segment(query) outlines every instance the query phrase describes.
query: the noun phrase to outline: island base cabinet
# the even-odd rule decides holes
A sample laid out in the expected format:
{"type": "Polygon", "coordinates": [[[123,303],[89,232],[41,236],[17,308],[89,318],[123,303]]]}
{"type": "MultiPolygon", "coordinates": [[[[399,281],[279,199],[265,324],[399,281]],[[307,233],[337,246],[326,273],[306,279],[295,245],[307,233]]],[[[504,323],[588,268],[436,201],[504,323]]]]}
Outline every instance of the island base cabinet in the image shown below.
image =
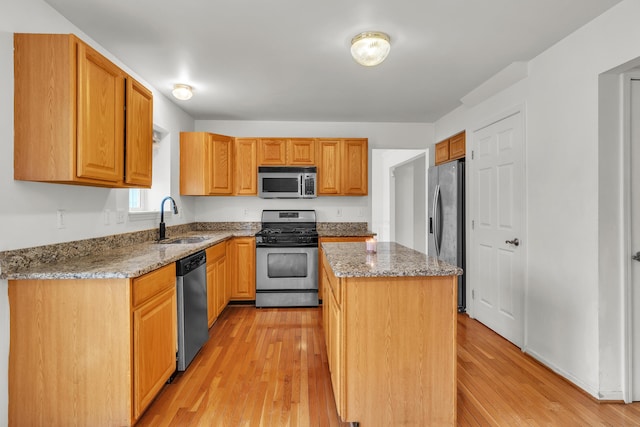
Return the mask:
{"type": "Polygon", "coordinates": [[[129,279],[100,280],[41,280],[9,281],[10,321],[9,388],[9,426],[65,426],[132,425],[131,352],[131,316],[129,294],[129,279]]]}
{"type": "Polygon", "coordinates": [[[364,426],[418,425],[431,426],[454,426],[456,422],[456,370],[457,276],[407,277],[362,277],[336,278],[325,259],[323,279],[328,305],[324,319],[329,364],[338,413],[343,421],[358,422],[364,426]]]}

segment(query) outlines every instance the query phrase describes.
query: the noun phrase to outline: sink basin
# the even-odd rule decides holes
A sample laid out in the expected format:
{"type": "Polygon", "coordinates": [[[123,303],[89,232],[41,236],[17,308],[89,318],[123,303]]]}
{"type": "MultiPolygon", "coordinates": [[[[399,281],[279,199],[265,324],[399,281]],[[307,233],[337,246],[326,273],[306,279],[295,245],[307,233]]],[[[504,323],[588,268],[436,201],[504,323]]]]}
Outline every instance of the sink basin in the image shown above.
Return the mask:
{"type": "Polygon", "coordinates": [[[167,239],[160,241],[156,243],[163,244],[188,244],[199,243],[207,239],[204,237],[197,236],[193,236],[191,237],[185,237],[179,238],[167,239]]]}

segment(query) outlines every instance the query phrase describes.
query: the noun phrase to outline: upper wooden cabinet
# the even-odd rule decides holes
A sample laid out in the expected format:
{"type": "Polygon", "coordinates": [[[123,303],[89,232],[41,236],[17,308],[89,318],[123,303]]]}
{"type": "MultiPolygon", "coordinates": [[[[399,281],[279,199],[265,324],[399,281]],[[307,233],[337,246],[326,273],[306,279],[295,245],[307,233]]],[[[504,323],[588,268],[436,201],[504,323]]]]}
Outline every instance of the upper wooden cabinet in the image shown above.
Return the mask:
{"type": "Polygon", "coordinates": [[[95,50],[71,34],[14,34],[14,179],[22,180],[114,187],[151,187],[153,98],[151,92],[95,50]]]}
{"type": "Polygon", "coordinates": [[[231,195],[233,191],[233,137],[203,132],[181,132],[180,137],[180,194],[185,195],[231,195]]]}
{"type": "Polygon", "coordinates": [[[459,159],[465,157],[466,146],[465,145],[466,141],[465,134],[465,130],[447,139],[440,142],[435,145],[435,163],[436,165],[459,159]]]}
{"type": "Polygon", "coordinates": [[[235,143],[235,188],[234,195],[257,195],[257,162],[258,138],[236,138],[235,143]]]}
{"type": "Polygon", "coordinates": [[[292,165],[316,165],[315,157],[316,153],[315,146],[315,139],[293,138],[287,140],[287,164],[292,165]]]}
{"type": "Polygon", "coordinates": [[[317,195],[352,196],[364,196],[368,194],[368,142],[367,138],[345,139],[284,138],[236,138],[204,132],[182,132],[180,148],[180,189],[182,195],[257,195],[257,174],[259,165],[307,166],[317,165],[317,195]]]}
{"type": "Polygon", "coordinates": [[[315,140],[311,138],[292,138],[288,139],[282,138],[273,139],[261,138],[258,141],[258,165],[282,166],[289,165],[315,165],[315,140]]]}
{"type": "Polygon", "coordinates": [[[364,138],[356,139],[317,139],[318,172],[318,184],[317,191],[318,195],[349,195],[360,196],[368,194],[368,140],[364,138]]]}
{"type": "Polygon", "coordinates": [[[264,138],[259,140],[258,155],[258,165],[286,165],[286,153],[287,139],[266,139],[264,138]]]}

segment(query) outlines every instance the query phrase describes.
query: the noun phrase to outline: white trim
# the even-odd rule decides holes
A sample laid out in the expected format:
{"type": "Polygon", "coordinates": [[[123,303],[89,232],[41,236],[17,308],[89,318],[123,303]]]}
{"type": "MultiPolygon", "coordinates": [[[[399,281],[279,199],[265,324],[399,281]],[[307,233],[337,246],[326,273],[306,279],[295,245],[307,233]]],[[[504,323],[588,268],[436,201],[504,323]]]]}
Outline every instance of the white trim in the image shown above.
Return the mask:
{"type": "Polygon", "coordinates": [[[631,270],[631,256],[633,252],[631,237],[631,138],[630,132],[631,122],[631,81],[640,79],[640,72],[622,73],[621,90],[622,116],[621,120],[622,154],[621,162],[623,171],[622,185],[623,209],[623,224],[622,249],[623,259],[622,263],[624,282],[621,305],[622,309],[622,334],[623,338],[622,349],[622,396],[625,403],[631,403],[633,399],[633,339],[634,335],[633,326],[633,284],[631,270]]]}

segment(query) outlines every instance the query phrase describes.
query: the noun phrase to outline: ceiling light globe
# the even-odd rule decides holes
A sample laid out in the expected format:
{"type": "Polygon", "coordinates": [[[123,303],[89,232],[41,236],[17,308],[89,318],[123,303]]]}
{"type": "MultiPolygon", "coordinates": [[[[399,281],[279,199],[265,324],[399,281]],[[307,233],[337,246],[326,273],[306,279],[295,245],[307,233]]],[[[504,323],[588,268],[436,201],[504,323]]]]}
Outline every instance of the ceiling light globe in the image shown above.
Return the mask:
{"type": "Polygon", "coordinates": [[[191,86],[183,84],[175,84],[173,90],[172,89],[172,94],[176,99],[183,100],[189,100],[193,95],[191,86]]]}
{"type": "Polygon", "coordinates": [[[387,34],[379,32],[364,32],[357,35],[351,40],[351,53],[356,62],[364,66],[374,66],[379,64],[385,60],[390,50],[390,39],[387,34]]]}

